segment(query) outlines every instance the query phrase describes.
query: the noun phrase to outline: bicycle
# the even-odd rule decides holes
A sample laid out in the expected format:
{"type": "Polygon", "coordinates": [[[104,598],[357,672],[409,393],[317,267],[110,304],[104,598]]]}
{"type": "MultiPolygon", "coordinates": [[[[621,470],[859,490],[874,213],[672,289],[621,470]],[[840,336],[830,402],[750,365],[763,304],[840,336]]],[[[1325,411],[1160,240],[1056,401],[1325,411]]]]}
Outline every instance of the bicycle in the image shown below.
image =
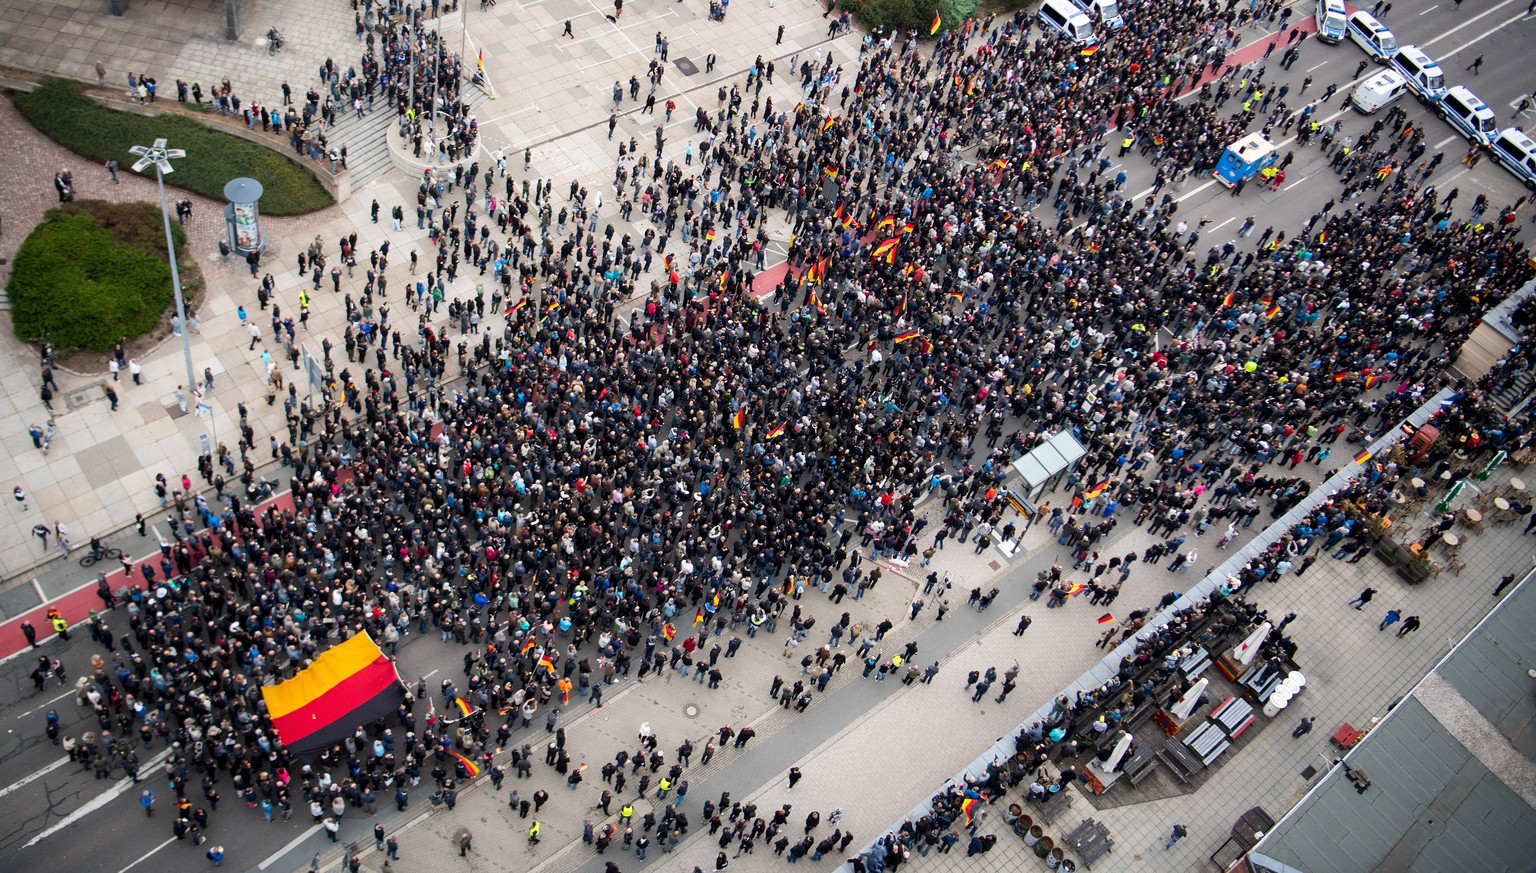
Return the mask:
{"type": "Polygon", "coordinates": [[[122,557],[123,553],[121,549],[110,547],[104,547],[98,550],[92,550],[82,557],[79,561],[79,565],[83,567],[89,567],[100,561],[113,559],[122,557]]]}

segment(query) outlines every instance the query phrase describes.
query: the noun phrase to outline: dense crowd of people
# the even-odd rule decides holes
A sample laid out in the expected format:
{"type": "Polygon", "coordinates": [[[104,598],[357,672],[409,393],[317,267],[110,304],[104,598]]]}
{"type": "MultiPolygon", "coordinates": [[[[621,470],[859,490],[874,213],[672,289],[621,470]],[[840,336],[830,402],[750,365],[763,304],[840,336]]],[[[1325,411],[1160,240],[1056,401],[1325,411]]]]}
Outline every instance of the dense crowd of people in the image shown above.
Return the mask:
{"type": "MultiPolygon", "coordinates": [[[[1222,64],[1250,10],[1186,0],[1130,20],[1094,58],[1035,32],[1027,15],[959,27],[926,54],[914,34],[876,37],[847,65],[820,51],[786,65],[804,93],[793,109],[759,98],[776,71],[762,59],[698,118],[687,152],[620,139],[609,207],[653,225],[639,240],[616,229],[596,187],[514,178],[504,159],[475,160],[475,125],[460,98],[463,62],[408,22],[393,23],[356,69],[323,68],[324,84],[359,110],[382,89],[414,144],[456,166],[424,174],[415,201],[430,251],[395,310],[382,282],[390,252],[373,251],[365,296],[348,300],[343,363],[325,343],[329,403],[313,404],[286,385],[286,427],[267,446],[290,469],[294,509],[259,511],[233,491],[210,500],[180,488],[162,575],[132,592],[125,634],[93,633],[110,651],[80,686],[101,728],[73,746],[84,763],[168,744],[172,794],[217,804],[220,772],[248,804],[287,818],[296,803],[320,820],[392,795],[401,809],[424,774],[446,805],[468,771],[445,752],[456,746],[496,775],[495,750],[544,719],[556,767],[570,764],[556,720],[573,695],[601,703],[601,688],[619,678],[680,669],[716,686],[742,638],[786,629],[798,641],[816,621],[801,595],[816,587],[836,603],[877,583],[873,557],[913,558],[927,545],[920,495],[943,491],[936,537],[979,528],[1016,539],[1001,486],[1010,460],[1066,429],[1089,449],[1069,484],[1079,498],[1050,521],[1077,561],[1044,581],[1063,591],[1071,573],[1111,601],[1136,557],[1099,559],[1122,516],[1168,530],[1167,548],[1142,560],[1195,563],[1176,532],[1279,515],[1308,495],[1310,478],[1293,472],[1393,425],[1431,393],[1482,313],[1532,275],[1512,224],[1455,218],[1394,117],[1354,144],[1319,127],[1318,147],[1344,152],[1345,189],[1302,228],[1264,228],[1257,242],[1212,246],[1163,185],[1213,164],[1212,147],[1258,125],[1310,124],[1308,111],[1262,93],[1261,73],[1222,64]],[[431,689],[418,682],[396,713],[311,761],[294,760],[277,739],[258,695],[336,641],[366,630],[391,653],[409,629],[466,646],[464,679],[437,689],[444,707],[461,696],[475,713],[451,725],[423,714],[431,689]],[[1135,202],[1107,172],[1115,125],[1159,162],[1159,193],[1135,202]],[[773,213],[791,223],[790,268],[769,294],[755,295],[773,213]],[[449,113],[447,135],[420,127],[433,111],[449,113]],[[464,294],[468,269],[490,278],[464,294]]],[[[783,828],[720,800],[737,843],[783,828]]],[[[931,824],[915,823],[907,841],[941,842],[959,799],[946,792],[931,824]]],[[[1221,593],[1191,610],[1253,623],[1254,607],[1221,593]]],[[[247,490],[255,486],[256,436],[243,411],[238,456],[247,490]]],[[[867,870],[900,865],[895,836],[858,860],[867,870]]],[[[1291,554],[1284,543],[1249,566],[1238,588],[1291,554]]],[[[654,837],[662,845],[688,827],[673,803],[654,837]]],[[[1490,417],[1466,422],[1480,440],[1513,427],[1490,417]]],[[[1155,661],[1178,627],[1137,643],[1155,661]]],[[[659,769],[654,740],[629,760],[659,769]]],[[[1047,755],[1056,724],[1024,744],[1047,755]]],[[[795,682],[783,699],[809,700],[814,682],[795,682]]],[[[1335,510],[1320,510],[1316,531],[1336,529],[1335,510]]],[[[807,829],[798,854],[825,854],[807,829]]]]}

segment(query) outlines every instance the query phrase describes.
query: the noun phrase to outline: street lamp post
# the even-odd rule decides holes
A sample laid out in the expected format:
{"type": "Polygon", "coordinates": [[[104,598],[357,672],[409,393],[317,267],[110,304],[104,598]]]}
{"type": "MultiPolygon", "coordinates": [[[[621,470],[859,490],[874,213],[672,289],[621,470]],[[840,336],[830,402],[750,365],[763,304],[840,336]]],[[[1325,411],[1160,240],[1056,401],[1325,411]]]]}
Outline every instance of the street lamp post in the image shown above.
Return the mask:
{"type": "MultiPolygon", "coordinates": [[[[187,316],[174,246],[163,179],[165,175],[174,171],[168,159],[185,157],[184,150],[167,148],[165,138],[157,138],[150,147],[132,146],[129,152],[140,157],[131,168],[136,172],[142,172],[153,165],[156,175],[170,265],[174,294],[187,374],[187,390],[199,395],[198,387],[199,383],[194,366],[190,342],[190,325],[187,316]]],[[[209,410],[210,427],[216,442],[216,433],[213,429],[211,404],[209,410]]]]}

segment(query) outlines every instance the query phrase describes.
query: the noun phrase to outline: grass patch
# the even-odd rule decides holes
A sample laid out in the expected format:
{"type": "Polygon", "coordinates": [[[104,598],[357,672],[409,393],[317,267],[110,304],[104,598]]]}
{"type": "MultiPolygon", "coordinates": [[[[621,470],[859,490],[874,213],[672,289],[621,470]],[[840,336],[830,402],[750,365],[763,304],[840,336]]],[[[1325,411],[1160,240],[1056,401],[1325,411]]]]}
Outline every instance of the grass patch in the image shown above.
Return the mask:
{"type": "MultiPolygon", "coordinates": [[[[52,341],[61,354],[78,348],[104,352],[121,338],[132,339],[155,330],[167,317],[174,298],[160,208],[144,202],[120,204],[101,201],[78,201],[48,211],[43,221],[22,243],[16,255],[7,292],[11,302],[14,333],[24,342],[52,341]]],[[[185,296],[192,300],[203,283],[196,264],[185,253],[185,236],[179,224],[171,224],[185,296]]]]}
{"type": "Polygon", "coordinates": [[[187,157],[175,162],[175,173],[169,178],[176,186],[222,202],[224,185],[232,178],[244,176],[258,179],[264,188],[260,211],[267,215],[291,215],[309,213],[334,204],[334,200],[322,185],[305,169],[277,151],[209,127],[193,119],[170,113],[152,118],[108,108],[86,97],[77,82],[56,79],[46,81],[33,92],[15,92],[12,100],[29,122],[63,147],[101,163],[114,158],[125,171],[137,158],[128,151],[133,145],[151,145],[156,138],[165,138],[171,147],[186,150],[187,157]]]}
{"type": "Polygon", "coordinates": [[[903,35],[909,30],[916,30],[923,38],[928,36],[934,15],[938,13],[941,20],[941,33],[957,27],[968,18],[976,16],[981,0],[839,0],[839,8],[848,11],[871,29],[880,28],[903,35]]]}

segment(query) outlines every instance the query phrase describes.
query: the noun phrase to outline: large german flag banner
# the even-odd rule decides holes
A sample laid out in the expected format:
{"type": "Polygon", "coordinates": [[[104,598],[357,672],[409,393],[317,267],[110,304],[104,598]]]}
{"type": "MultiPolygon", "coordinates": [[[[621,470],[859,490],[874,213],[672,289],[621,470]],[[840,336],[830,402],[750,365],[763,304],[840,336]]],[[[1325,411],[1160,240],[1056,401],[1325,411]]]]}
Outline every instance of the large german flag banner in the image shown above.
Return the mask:
{"type": "Polygon", "coordinates": [[[262,692],[268,712],[279,738],[287,749],[300,758],[310,757],[343,740],[357,729],[394,710],[403,698],[404,690],[393,664],[366,633],[361,633],[325,652],[292,679],[275,686],[262,687],[262,692]]]}

